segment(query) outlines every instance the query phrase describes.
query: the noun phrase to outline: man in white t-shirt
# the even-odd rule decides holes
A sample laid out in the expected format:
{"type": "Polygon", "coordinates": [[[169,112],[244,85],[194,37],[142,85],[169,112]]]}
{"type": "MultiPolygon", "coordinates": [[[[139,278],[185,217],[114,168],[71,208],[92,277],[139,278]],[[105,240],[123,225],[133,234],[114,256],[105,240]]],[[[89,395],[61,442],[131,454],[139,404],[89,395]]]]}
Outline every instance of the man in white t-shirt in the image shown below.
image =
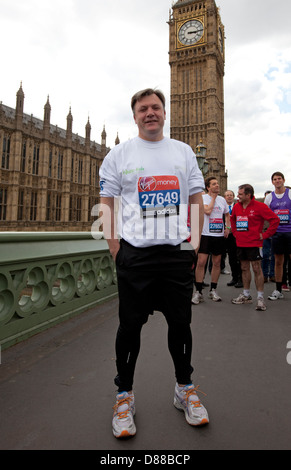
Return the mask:
{"type": "Polygon", "coordinates": [[[174,407],[184,411],[187,422],[194,426],[209,423],[208,413],[199,400],[191,378],[193,368],[191,364],[192,347],[191,318],[191,301],[193,286],[194,265],[196,258],[194,249],[187,240],[189,236],[187,225],[189,204],[199,212],[195,224],[191,219],[191,233],[199,245],[203,218],[202,192],[204,188],[204,181],[192,149],[186,144],[164,137],[163,130],[166,116],[164,95],[158,90],[148,89],[135,94],[131,104],[135,122],[139,131],[138,137],[117,146],[106,156],[100,170],[101,203],[104,207],[103,216],[104,233],[107,239],[110,251],[116,264],[119,294],[119,326],[116,339],[116,356],[117,376],[115,380],[118,390],[112,424],[114,436],[118,438],[134,436],[136,432],[134,420],[135,406],[133,388],[135,366],[139,354],[141,329],[155,309],[164,313],[168,326],[168,344],[175,368],[176,382],[174,398],[174,407]],[[119,225],[115,234],[114,201],[117,196],[121,198],[119,202],[119,225]]]}
{"type": "Polygon", "coordinates": [[[210,287],[209,298],[216,302],[221,301],[221,297],[217,294],[217,286],[221,270],[221,257],[225,250],[225,238],[228,238],[230,227],[230,218],[229,209],[225,199],[218,194],[220,190],[218,180],[214,177],[208,177],[205,183],[207,194],[203,195],[204,209],[204,223],[202,233],[201,242],[198,255],[198,260],[195,275],[195,281],[196,291],[193,296],[192,303],[196,305],[205,300],[202,293],[203,281],[205,274],[205,268],[209,255],[212,255],[211,285],[210,287]]]}

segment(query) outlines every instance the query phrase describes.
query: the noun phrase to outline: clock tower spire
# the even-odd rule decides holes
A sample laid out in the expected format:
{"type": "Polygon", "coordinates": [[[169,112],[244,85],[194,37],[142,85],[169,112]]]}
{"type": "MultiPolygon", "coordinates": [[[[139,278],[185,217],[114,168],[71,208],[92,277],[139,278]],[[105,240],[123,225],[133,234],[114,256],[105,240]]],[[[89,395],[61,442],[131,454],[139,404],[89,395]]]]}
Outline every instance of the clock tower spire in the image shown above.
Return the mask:
{"type": "Polygon", "coordinates": [[[225,63],[224,30],[219,11],[214,0],[178,0],[173,4],[169,19],[170,35],[170,42],[169,61],[171,69],[171,137],[189,144],[194,151],[202,140],[207,150],[207,158],[209,165],[208,175],[215,176],[220,183],[222,193],[227,187],[227,176],[225,169],[224,120],[224,73],[225,63]]]}

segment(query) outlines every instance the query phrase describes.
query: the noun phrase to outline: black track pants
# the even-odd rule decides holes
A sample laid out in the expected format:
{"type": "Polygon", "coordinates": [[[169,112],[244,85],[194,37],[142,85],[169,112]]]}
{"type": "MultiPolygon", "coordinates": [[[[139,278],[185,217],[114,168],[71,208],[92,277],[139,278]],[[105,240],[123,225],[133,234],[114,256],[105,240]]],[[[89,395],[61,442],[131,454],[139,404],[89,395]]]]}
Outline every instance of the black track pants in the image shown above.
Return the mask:
{"type": "Polygon", "coordinates": [[[186,384],[191,382],[191,374],[193,370],[191,365],[192,343],[192,335],[190,326],[191,320],[191,300],[193,289],[193,272],[195,256],[194,250],[180,250],[180,248],[166,245],[147,248],[136,248],[121,240],[121,248],[116,260],[119,294],[119,315],[120,323],[116,338],[116,362],[118,375],[115,379],[115,383],[118,387],[119,392],[132,390],[135,368],[140,349],[140,341],[142,326],[147,322],[149,314],[153,314],[154,310],[162,311],[168,324],[168,345],[174,364],[177,383],[186,384]]]}

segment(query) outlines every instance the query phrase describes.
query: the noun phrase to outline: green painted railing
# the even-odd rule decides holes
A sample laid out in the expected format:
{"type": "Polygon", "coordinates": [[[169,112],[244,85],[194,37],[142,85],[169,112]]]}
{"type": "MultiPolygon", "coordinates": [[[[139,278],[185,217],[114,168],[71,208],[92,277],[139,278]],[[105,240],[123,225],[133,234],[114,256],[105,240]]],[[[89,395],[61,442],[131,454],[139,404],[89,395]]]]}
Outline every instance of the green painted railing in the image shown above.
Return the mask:
{"type": "Polygon", "coordinates": [[[0,345],[3,350],[39,332],[89,309],[102,302],[117,296],[117,283],[114,262],[109,252],[107,243],[100,232],[100,239],[96,240],[90,233],[71,232],[57,233],[23,233],[2,232],[0,236],[0,345]]]}

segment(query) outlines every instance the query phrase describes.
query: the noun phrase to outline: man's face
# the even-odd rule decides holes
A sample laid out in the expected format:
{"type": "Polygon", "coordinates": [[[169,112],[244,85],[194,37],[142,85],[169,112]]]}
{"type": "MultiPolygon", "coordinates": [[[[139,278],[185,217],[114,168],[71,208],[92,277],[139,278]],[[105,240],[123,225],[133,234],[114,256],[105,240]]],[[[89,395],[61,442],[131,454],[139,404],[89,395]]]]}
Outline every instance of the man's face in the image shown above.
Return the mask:
{"type": "Polygon", "coordinates": [[[225,196],[226,201],[228,205],[231,205],[232,204],[234,200],[234,196],[232,192],[233,191],[226,191],[225,196]]]}
{"type": "Polygon", "coordinates": [[[275,175],[273,178],[272,182],[276,189],[282,189],[280,188],[284,187],[285,181],[281,176],[275,175]]]}
{"type": "Polygon", "coordinates": [[[250,195],[246,195],[244,189],[239,189],[238,192],[238,196],[237,196],[240,203],[242,203],[242,204],[246,202],[249,202],[250,198],[250,195]]]}
{"type": "Polygon", "coordinates": [[[156,94],[144,97],[136,103],[134,111],[134,119],[139,129],[139,135],[142,139],[151,141],[155,141],[162,140],[163,136],[163,131],[164,123],[166,118],[166,114],[161,101],[156,94]]]}
{"type": "Polygon", "coordinates": [[[217,180],[211,180],[209,184],[209,191],[213,193],[217,193],[218,194],[220,189],[219,184],[217,180]]]}

